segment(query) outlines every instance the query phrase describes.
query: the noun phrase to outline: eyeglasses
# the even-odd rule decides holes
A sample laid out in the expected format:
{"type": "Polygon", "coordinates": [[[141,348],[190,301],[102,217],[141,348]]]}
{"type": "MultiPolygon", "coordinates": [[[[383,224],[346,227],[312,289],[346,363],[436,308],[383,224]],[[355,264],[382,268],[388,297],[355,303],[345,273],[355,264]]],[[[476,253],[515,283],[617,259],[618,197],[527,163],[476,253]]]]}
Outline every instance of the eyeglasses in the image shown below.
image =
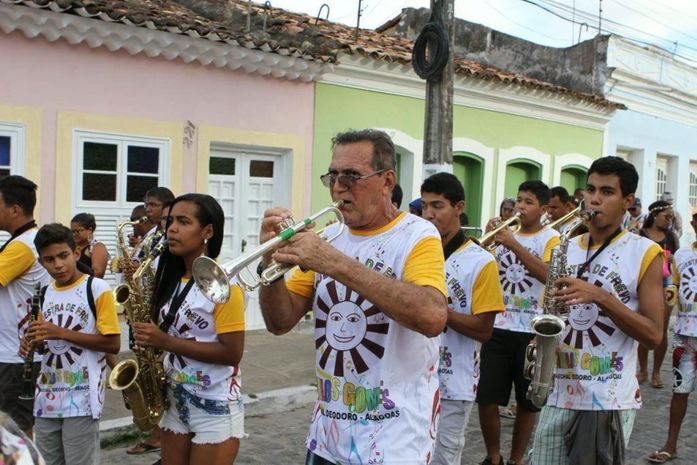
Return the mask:
{"type": "Polygon", "coordinates": [[[358,181],[364,180],[368,178],[385,172],[388,169],[381,169],[372,173],[364,175],[352,174],[341,174],[329,172],[319,177],[323,185],[328,188],[332,187],[337,181],[347,188],[350,189],[354,187],[358,181]]]}

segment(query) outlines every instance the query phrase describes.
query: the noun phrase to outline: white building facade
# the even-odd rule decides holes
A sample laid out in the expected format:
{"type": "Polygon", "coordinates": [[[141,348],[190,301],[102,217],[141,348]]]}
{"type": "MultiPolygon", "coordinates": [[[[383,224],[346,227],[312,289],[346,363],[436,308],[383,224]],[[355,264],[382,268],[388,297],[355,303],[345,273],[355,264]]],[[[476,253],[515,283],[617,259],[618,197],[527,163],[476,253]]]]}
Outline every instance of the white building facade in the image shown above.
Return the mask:
{"type": "Polygon", "coordinates": [[[608,99],[625,104],[629,110],[614,113],[607,129],[605,154],[624,157],[636,166],[640,176],[637,194],[642,200],[643,212],[647,212],[649,204],[658,199],[663,192],[670,191],[675,199],[674,208],[683,218],[683,233],[680,243],[685,244],[694,240],[695,236],[689,223],[691,206],[697,205],[697,69],[676,59],[667,51],[653,47],[645,47],[614,35],[610,40],[608,52],[608,67],[614,68],[606,83],[605,95],[608,99]]]}

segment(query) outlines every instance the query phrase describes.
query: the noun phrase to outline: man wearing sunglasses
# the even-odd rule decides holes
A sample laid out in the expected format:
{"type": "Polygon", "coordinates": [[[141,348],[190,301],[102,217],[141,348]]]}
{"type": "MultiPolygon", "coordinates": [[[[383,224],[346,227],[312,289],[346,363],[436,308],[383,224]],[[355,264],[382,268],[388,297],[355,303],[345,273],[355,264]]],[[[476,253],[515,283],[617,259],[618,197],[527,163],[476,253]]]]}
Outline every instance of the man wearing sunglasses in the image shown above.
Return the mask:
{"type": "MultiPolygon", "coordinates": [[[[444,329],[447,317],[443,252],[438,231],[431,223],[395,208],[389,197],[396,183],[394,145],[384,132],[369,129],[338,134],[333,140],[333,154],[328,170],[321,178],[333,201],[344,201],[340,208],[347,228],[330,244],[311,232],[299,233],[261,261],[264,266],[272,260],[299,265],[305,272],[298,270],[287,281],[281,280],[260,289],[260,303],[267,327],[274,334],[287,333],[310,310],[314,311],[318,397],[307,442],[307,464],[366,463],[428,463],[433,455],[435,432],[440,411],[437,370],[439,346],[437,336],[444,329]]],[[[265,211],[259,242],[265,242],[279,234],[279,223],[291,213],[282,207],[265,211]]],[[[332,225],[326,233],[330,237],[340,225],[332,225]]]]}

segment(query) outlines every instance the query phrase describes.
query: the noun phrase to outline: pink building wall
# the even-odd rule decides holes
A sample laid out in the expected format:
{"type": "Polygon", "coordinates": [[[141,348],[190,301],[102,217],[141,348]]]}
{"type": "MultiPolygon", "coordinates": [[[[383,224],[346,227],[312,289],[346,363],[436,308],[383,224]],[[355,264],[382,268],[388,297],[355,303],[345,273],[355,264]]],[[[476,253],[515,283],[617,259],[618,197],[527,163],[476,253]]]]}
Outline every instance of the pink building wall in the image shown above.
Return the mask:
{"type": "MultiPolygon", "coordinates": [[[[0,104],[37,107],[43,110],[42,137],[42,178],[39,182],[41,199],[40,214],[43,221],[51,221],[54,216],[56,180],[54,176],[56,163],[56,128],[57,114],[62,111],[88,112],[109,116],[133,117],[170,122],[193,122],[196,126],[206,125],[269,133],[292,134],[303,138],[306,155],[312,153],[314,83],[284,80],[193,63],[186,64],[180,60],[168,61],[163,58],[150,58],[142,54],[133,56],[123,51],[111,52],[105,49],[91,49],[84,45],[71,45],[63,40],[48,42],[42,38],[28,39],[18,32],[0,36],[0,54],[3,64],[0,76],[0,104]]],[[[182,171],[187,174],[182,181],[183,190],[194,190],[195,183],[196,161],[185,152],[182,171]]],[[[309,176],[311,166],[311,156],[306,156],[304,169],[309,176]]]]}

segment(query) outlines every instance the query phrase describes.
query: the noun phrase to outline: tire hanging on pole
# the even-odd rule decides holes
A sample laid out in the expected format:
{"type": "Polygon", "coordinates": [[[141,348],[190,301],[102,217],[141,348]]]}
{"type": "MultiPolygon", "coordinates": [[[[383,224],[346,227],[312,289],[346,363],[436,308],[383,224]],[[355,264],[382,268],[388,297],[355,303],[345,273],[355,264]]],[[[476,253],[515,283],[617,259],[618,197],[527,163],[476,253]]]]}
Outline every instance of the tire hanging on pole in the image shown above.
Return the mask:
{"type": "Polygon", "coordinates": [[[449,43],[447,30],[444,25],[439,22],[430,22],[425,25],[414,43],[412,54],[412,66],[417,75],[421,78],[426,80],[439,76],[447,64],[449,56],[449,43]]]}

